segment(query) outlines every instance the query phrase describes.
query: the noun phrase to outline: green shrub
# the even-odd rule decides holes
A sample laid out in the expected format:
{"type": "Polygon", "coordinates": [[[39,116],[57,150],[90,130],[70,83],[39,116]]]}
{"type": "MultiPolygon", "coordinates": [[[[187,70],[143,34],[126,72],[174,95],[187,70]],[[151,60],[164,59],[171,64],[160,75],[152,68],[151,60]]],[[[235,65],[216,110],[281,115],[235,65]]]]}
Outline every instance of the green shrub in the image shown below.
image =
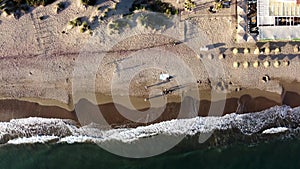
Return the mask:
{"type": "Polygon", "coordinates": [[[30,6],[37,6],[41,5],[45,6],[54,2],[56,0],[26,0],[26,4],[30,6]]]}
{"type": "Polygon", "coordinates": [[[84,5],[88,6],[92,6],[96,4],[96,0],[81,0],[81,3],[84,5]]]}
{"type": "Polygon", "coordinates": [[[76,26],[75,22],[71,20],[71,21],[68,22],[68,25],[70,25],[74,27],[76,26]]]}
{"type": "Polygon", "coordinates": [[[2,10],[2,12],[5,12],[10,15],[10,14],[14,14],[15,17],[19,17],[20,16],[28,11],[29,11],[30,7],[31,6],[35,7],[41,5],[45,6],[49,4],[54,2],[56,0],[0,0],[0,10],[2,10]]]}
{"type": "Polygon", "coordinates": [[[186,10],[191,11],[196,7],[196,3],[194,1],[190,0],[185,0],[185,4],[184,2],[185,8],[186,10]]]}
{"type": "Polygon", "coordinates": [[[72,25],[72,27],[81,26],[84,24],[87,25],[86,21],[82,22],[82,17],[77,17],[79,18],[75,18],[75,19],[68,22],[68,25],[72,25]]]}
{"type": "Polygon", "coordinates": [[[56,12],[58,13],[64,10],[65,8],[66,7],[64,2],[58,2],[60,3],[56,4],[56,12]]]}
{"type": "Polygon", "coordinates": [[[87,29],[83,27],[81,27],[80,30],[81,33],[84,33],[87,29]]]}
{"type": "Polygon", "coordinates": [[[87,22],[85,20],[82,24],[83,27],[87,28],[88,26],[87,22]]]}
{"type": "Polygon", "coordinates": [[[176,15],[174,14],[178,13],[176,8],[173,5],[169,3],[163,2],[160,0],[140,0],[142,1],[137,1],[134,3],[133,4],[129,10],[132,12],[136,10],[148,10],[156,12],[165,13],[169,15],[176,15]]]}
{"type": "Polygon", "coordinates": [[[81,18],[77,18],[72,22],[74,22],[76,26],[81,26],[82,24],[82,19],[81,18]]]}

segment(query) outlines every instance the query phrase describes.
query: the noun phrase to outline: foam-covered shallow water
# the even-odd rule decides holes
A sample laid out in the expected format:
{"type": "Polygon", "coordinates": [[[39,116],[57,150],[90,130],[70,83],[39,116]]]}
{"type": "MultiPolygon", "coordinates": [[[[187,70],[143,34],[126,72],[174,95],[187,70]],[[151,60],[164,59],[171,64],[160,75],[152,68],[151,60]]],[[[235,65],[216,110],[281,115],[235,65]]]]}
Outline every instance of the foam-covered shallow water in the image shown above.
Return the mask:
{"type": "Polygon", "coordinates": [[[224,145],[231,144],[233,140],[236,142],[246,142],[255,138],[257,142],[271,139],[269,138],[279,138],[298,137],[300,129],[300,108],[291,108],[287,106],[277,106],[261,112],[244,114],[230,114],[220,117],[197,117],[190,119],[177,119],[158,123],[146,126],[142,126],[135,128],[101,129],[95,124],[91,124],[86,126],[78,127],[74,121],[70,120],[39,118],[34,117],[22,119],[14,119],[7,122],[0,123],[0,144],[18,144],[41,143],[66,143],[70,144],[77,143],[86,143],[84,142],[94,143],[121,142],[127,144],[131,144],[149,138],[157,137],[161,135],[168,136],[175,136],[198,137],[204,134],[212,134],[212,138],[208,139],[209,145],[224,145]]]}
{"type": "MultiPolygon", "coordinates": [[[[260,168],[267,169],[280,169],[285,168],[298,169],[300,165],[298,158],[300,154],[300,108],[291,108],[287,106],[277,106],[261,112],[245,114],[229,114],[222,117],[198,117],[190,119],[178,119],[135,128],[101,129],[95,124],[79,127],[74,121],[70,120],[38,118],[15,119],[8,122],[0,123],[0,168],[11,169],[54,169],[58,168],[69,169],[79,169],[86,168],[90,169],[107,168],[115,169],[126,168],[134,169],[135,168],[154,169],[166,168],[179,169],[184,168],[188,169],[201,168],[218,169],[222,168],[235,169],[243,169],[247,168],[254,169],[260,168]],[[145,140],[161,136],[161,135],[174,137],[184,136],[183,140],[178,144],[167,152],[145,159],[131,159],[115,155],[104,149],[99,144],[108,145],[105,143],[123,143],[120,145],[129,147],[145,140]],[[208,135],[207,139],[200,141],[203,135],[208,135]]],[[[165,143],[158,142],[150,146],[158,146],[165,143]]],[[[143,148],[136,146],[136,149],[143,148]]]]}

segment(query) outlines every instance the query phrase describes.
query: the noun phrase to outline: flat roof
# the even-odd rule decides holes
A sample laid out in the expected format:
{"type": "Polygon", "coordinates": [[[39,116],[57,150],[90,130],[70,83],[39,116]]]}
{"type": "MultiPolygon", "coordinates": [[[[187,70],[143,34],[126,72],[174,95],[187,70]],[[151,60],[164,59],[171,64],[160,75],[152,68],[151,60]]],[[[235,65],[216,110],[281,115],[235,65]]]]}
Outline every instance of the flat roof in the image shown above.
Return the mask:
{"type": "Polygon", "coordinates": [[[275,25],[275,17],[300,17],[300,0],[257,0],[257,17],[258,25],[261,26],[275,25]]]}
{"type": "Polygon", "coordinates": [[[300,16],[300,6],[298,3],[297,5],[297,0],[270,0],[270,6],[269,4],[270,12],[270,16],[300,16]]]}
{"type": "Polygon", "coordinates": [[[258,10],[258,15],[266,17],[267,16],[300,16],[300,0],[258,0],[257,4],[258,10]]]}
{"type": "Polygon", "coordinates": [[[291,40],[300,38],[300,26],[275,26],[277,27],[271,26],[262,26],[264,27],[260,27],[259,39],[268,39],[280,40],[284,39],[287,40],[291,40]]]}

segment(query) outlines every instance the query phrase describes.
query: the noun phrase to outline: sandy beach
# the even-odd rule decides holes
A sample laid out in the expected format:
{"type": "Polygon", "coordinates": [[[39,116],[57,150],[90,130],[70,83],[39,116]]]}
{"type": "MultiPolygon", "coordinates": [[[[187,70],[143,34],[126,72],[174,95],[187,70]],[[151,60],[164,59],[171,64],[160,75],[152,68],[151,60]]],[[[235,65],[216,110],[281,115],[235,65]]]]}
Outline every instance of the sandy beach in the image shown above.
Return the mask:
{"type": "MultiPolygon", "coordinates": [[[[114,126],[126,125],[131,126],[148,124],[136,124],[122,116],[113,104],[119,104],[126,109],[127,105],[118,102],[111,96],[127,99],[128,95],[134,107],[138,110],[147,110],[150,105],[149,101],[143,101],[152,94],[157,95],[165,88],[192,83],[192,87],[188,86],[162,98],[168,103],[163,113],[153,123],[177,118],[181,103],[182,96],[191,91],[199,94],[200,106],[197,114],[201,116],[207,116],[212,102],[226,101],[223,111],[216,114],[221,115],[234,112],[243,113],[260,111],[276,105],[289,105],[293,107],[300,106],[299,85],[300,80],[299,76],[300,72],[299,52],[293,52],[293,47],[299,43],[280,42],[264,43],[265,42],[243,44],[235,42],[236,28],[236,12],[233,6],[215,15],[208,13],[205,7],[198,4],[199,10],[193,14],[183,12],[180,16],[174,17],[161,16],[147,11],[137,11],[131,16],[123,17],[121,14],[129,10],[130,3],[126,3],[121,0],[116,9],[109,10],[107,19],[100,21],[98,17],[104,13],[103,8],[113,6],[114,1],[104,1],[94,6],[83,7],[78,1],[66,1],[70,3],[60,14],[54,11],[55,3],[45,6],[38,6],[18,19],[8,16],[1,15],[0,33],[1,37],[0,66],[1,70],[0,87],[0,121],[7,121],[11,119],[31,116],[65,118],[79,120],[74,109],[78,105],[98,105],[108,123],[114,126]],[[91,32],[80,33],[79,27],[69,28],[68,21],[81,16],[90,24],[91,32]],[[145,86],[159,83],[159,74],[163,71],[175,76],[170,82],[145,90],[145,86]],[[114,30],[110,29],[109,25],[116,22],[126,23],[124,27],[114,30]],[[222,99],[211,98],[211,90],[224,95],[222,99]],[[262,50],[261,54],[253,54],[256,47],[262,50]],[[268,55],[262,51],[267,47],[272,51],[268,55]],[[147,28],[142,22],[144,18],[149,19],[147,28]],[[262,81],[266,74],[271,80],[267,82],[262,81]],[[199,51],[204,46],[210,47],[207,51],[199,51]],[[261,64],[256,68],[252,65],[256,61],[261,64]],[[281,48],[279,54],[274,52],[277,47],[281,48]],[[40,16],[48,16],[45,20],[39,20],[40,16]],[[159,18],[160,24],[150,18],[159,18]],[[233,53],[234,48],[238,49],[238,54],[233,53]],[[233,63],[238,63],[239,67],[235,68],[233,63]],[[263,66],[266,61],[270,66],[263,66]],[[97,99],[90,99],[90,94],[97,99]],[[244,53],[246,47],[250,52],[244,53]],[[277,62],[281,62],[279,66],[275,66],[277,62]],[[285,61],[290,64],[284,66],[285,61]],[[152,21],[155,26],[151,27],[152,21]],[[188,67],[189,72],[185,72],[188,67]]],[[[86,119],[88,124],[90,119],[86,119]]]]}
{"type": "MultiPolygon", "coordinates": [[[[90,110],[86,119],[82,118],[80,122],[78,120],[78,114],[72,109],[68,110],[66,105],[56,103],[50,100],[24,99],[26,101],[6,99],[0,101],[1,121],[8,121],[12,119],[32,117],[57,118],[70,119],[79,122],[78,125],[86,125],[93,122],[97,124],[97,120],[93,121],[90,117],[97,116],[98,111],[93,108],[98,107],[106,121],[109,124],[113,127],[122,127],[120,126],[134,127],[142,125],[146,125],[178,118],[178,114],[181,106],[190,102],[192,98],[187,98],[182,102],[180,102],[180,98],[174,97],[169,98],[166,107],[156,120],[149,122],[139,123],[130,121],[120,114],[120,110],[116,108],[116,105],[126,111],[130,111],[134,112],[135,110],[128,109],[126,106],[113,102],[110,96],[97,96],[102,99],[97,106],[85,99],[81,99],[75,106],[83,107],[87,110],[90,110]]],[[[255,89],[246,89],[241,91],[228,94],[226,100],[221,100],[212,102],[210,99],[210,91],[200,91],[200,95],[203,96],[200,102],[198,114],[200,116],[218,116],[236,112],[240,114],[262,111],[277,105],[288,105],[292,107],[300,106],[299,102],[300,96],[296,91],[290,90],[285,90],[285,95],[281,96],[275,93],[263,91],[255,89]],[[221,114],[218,113],[214,114],[209,114],[212,105],[225,101],[225,106],[221,114]],[[241,105],[242,109],[237,107],[241,105]]],[[[134,107],[140,111],[148,111],[149,105],[140,97],[132,97],[131,100],[134,107]]],[[[290,85],[287,85],[287,89],[291,89],[290,87],[298,86],[299,84],[290,85]]],[[[159,110],[159,107],[155,109],[159,110]]],[[[153,112],[155,112],[154,108],[153,112]]]]}

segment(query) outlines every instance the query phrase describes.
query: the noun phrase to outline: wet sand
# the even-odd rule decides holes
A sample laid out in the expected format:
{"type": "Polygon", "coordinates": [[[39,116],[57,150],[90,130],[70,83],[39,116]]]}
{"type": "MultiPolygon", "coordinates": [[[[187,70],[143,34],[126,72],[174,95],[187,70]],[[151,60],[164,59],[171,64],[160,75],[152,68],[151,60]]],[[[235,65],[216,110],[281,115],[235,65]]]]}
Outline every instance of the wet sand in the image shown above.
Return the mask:
{"type": "Polygon", "coordinates": [[[41,105],[37,103],[25,101],[15,100],[9,99],[7,100],[0,100],[0,121],[8,121],[11,119],[23,118],[32,117],[56,118],[69,119],[71,119],[77,121],[76,115],[74,112],[70,111],[67,110],[57,106],[49,106],[41,105]]]}
{"type": "MultiPolygon", "coordinates": [[[[131,121],[121,115],[116,107],[117,104],[111,103],[112,99],[110,96],[102,97],[99,95],[97,96],[99,104],[96,105],[85,99],[81,99],[78,103],[75,104],[75,107],[83,108],[86,113],[84,117],[78,114],[74,110],[69,110],[64,107],[71,107],[63,104],[54,105],[56,104],[53,100],[48,102],[48,106],[46,100],[41,101],[42,105],[34,102],[38,100],[23,99],[25,100],[14,100],[12,99],[0,100],[0,117],[1,121],[8,121],[14,118],[38,117],[70,119],[80,122],[80,125],[85,125],[92,122],[99,123],[97,120],[98,114],[98,110],[100,110],[106,122],[110,125],[114,127],[122,126],[131,127],[150,124],[163,121],[179,118],[185,118],[191,116],[185,113],[190,112],[191,107],[190,104],[198,100],[186,96],[183,102],[177,102],[181,99],[173,96],[168,98],[168,102],[165,109],[161,114],[155,115],[157,118],[153,121],[147,123],[147,119],[143,119],[141,123],[131,121]],[[180,109],[183,105],[184,114],[179,115],[180,109]]],[[[300,87],[299,83],[294,82],[282,83],[284,90],[282,96],[275,93],[263,91],[255,89],[244,89],[238,92],[234,92],[228,93],[225,102],[225,106],[221,113],[216,113],[209,114],[209,111],[212,105],[217,105],[218,102],[222,102],[225,100],[217,100],[211,101],[210,91],[199,91],[201,98],[197,115],[200,116],[224,115],[230,113],[245,113],[261,111],[277,105],[288,105],[292,107],[300,106],[300,94],[297,92],[300,91],[300,87]]],[[[143,98],[135,97],[131,97],[131,102],[137,110],[146,111],[149,109],[149,102],[144,102],[143,98]]],[[[128,110],[128,108],[122,105],[117,105],[121,110],[134,112],[132,110],[128,110]]],[[[153,108],[155,113],[155,109],[159,110],[159,108],[153,108]]]]}
{"type": "Polygon", "coordinates": [[[292,81],[294,82],[282,82],[284,87],[284,90],[282,96],[282,104],[290,105],[292,107],[296,107],[300,105],[300,97],[299,93],[300,91],[300,87],[299,83],[292,81]]]}

